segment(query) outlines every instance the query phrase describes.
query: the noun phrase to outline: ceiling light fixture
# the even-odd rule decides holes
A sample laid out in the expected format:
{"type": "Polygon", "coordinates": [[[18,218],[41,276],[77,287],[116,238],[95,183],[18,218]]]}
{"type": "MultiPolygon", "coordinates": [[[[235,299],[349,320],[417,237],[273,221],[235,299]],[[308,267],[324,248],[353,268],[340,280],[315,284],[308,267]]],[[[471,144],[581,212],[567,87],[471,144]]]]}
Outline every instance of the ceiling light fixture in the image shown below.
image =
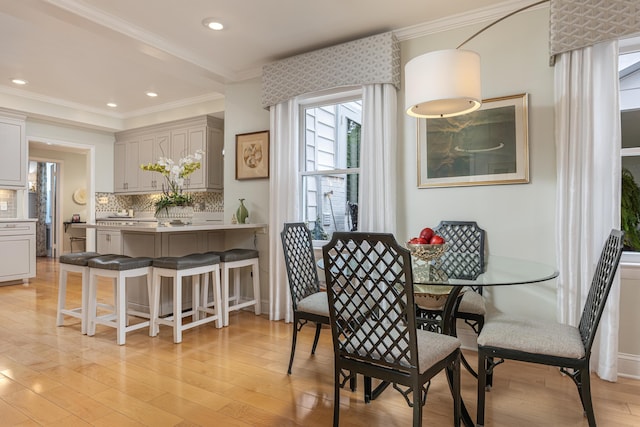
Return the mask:
{"type": "Polygon", "coordinates": [[[150,91],[145,94],[149,97],[157,97],[158,95],[157,93],[150,91]]]}
{"type": "Polygon", "coordinates": [[[117,107],[117,104],[113,102],[110,102],[106,104],[108,107],[115,108],[117,107]]]}
{"type": "Polygon", "coordinates": [[[224,25],[216,19],[214,18],[207,18],[202,21],[203,25],[208,28],[212,30],[218,31],[223,29],[224,25]]]}
{"type": "Polygon", "coordinates": [[[29,82],[27,80],[16,78],[12,79],[11,78],[12,83],[16,84],[17,85],[25,85],[29,82]]]}
{"type": "Polygon", "coordinates": [[[481,29],[463,42],[455,49],[442,50],[426,53],[410,60],[405,66],[405,108],[408,115],[421,118],[432,118],[451,117],[469,113],[480,108],[482,102],[481,90],[480,57],[476,52],[460,49],[464,45],[486,30],[505,19],[522,11],[550,1],[542,0],[516,10],[494,21],[481,29]]]}

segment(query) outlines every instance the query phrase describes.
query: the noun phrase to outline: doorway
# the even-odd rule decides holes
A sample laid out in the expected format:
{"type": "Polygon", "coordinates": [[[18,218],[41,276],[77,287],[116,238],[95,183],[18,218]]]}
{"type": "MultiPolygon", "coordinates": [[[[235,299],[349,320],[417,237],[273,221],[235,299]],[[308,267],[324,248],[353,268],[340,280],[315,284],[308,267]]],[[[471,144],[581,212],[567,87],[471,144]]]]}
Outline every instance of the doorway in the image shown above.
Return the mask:
{"type": "Polygon", "coordinates": [[[59,256],[59,245],[58,226],[57,228],[59,213],[58,205],[59,183],[59,175],[60,165],[56,162],[46,161],[30,160],[29,165],[29,195],[28,212],[29,218],[36,218],[36,256],[43,257],[55,257],[59,256]]]}

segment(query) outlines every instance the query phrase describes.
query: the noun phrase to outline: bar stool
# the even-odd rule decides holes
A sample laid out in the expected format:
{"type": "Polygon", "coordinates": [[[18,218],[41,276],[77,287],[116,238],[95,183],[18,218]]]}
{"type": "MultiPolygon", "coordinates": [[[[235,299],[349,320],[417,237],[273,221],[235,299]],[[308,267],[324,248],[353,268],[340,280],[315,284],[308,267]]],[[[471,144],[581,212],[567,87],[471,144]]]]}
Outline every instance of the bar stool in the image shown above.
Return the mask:
{"type": "Polygon", "coordinates": [[[205,254],[192,254],[180,257],[161,257],[153,260],[153,277],[150,302],[151,312],[150,336],[157,336],[160,324],[172,327],[174,343],[180,343],[182,339],[182,331],[216,320],[217,329],[223,327],[220,299],[220,257],[212,253],[205,254]],[[160,307],[160,292],[163,277],[171,278],[173,286],[173,314],[163,318],[159,317],[160,307]],[[213,276],[213,302],[214,308],[207,308],[206,303],[201,303],[200,298],[201,291],[200,286],[200,277],[204,276],[204,288],[208,289],[208,281],[210,272],[213,276]],[[182,312],[182,282],[184,277],[192,277],[192,302],[190,310],[182,312]],[[191,322],[184,324],[182,318],[192,316],[191,322]]]}
{"type": "Polygon", "coordinates": [[[220,256],[222,277],[222,300],[224,304],[223,310],[224,316],[224,326],[229,326],[229,312],[241,309],[245,307],[254,306],[255,315],[261,314],[260,284],[259,279],[259,253],[257,250],[236,248],[221,252],[211,252],[220,256]],[[253,287],[253,299],[241,302],[240,297],[240,268],[251,267],[253,287]],[[230,281],[229,276],[231,271],[233,271],[233,295],[229,296],[230,281]],[[229,303],[234,301],[234,305],[229,303]]]}
{"type": "Polygon", "coordinates": [[[117,345],[124,345],[126,333],[150,326],[149,320],[130,325],[128,323],[128,316],[134,316],[148,318],[150,314],[128,309],[126,291],[126,279],[137,277],[146,277],[147,289],[150,296],[150,279],[153,259],[146,257],[132,257],[121,255],[105,255],[90,259],[88,263],[89,271],[88,313],[87,320],[88,324],[87,335],[91,336],[95,335],[96,325],[99,324],[115,328],[117,332],[117,345]],[[98,277],[111,278],[115,283],[115,308],[112,312],[102,315],[97,315],[97,287],[98,277]]]}
{"type": "Polygon", "coordinates": [[[59,259],[59,285],[56,324],[58,326],[63,326],[64,315],[81,319],[81,330],[82,334],[87,334],[87,322],[86,317],[87,311],[89,271],[88,262],[90,259],[101,255],[96,252],[82,252],[62,255],[59,259]],[[68,275],[69,272],[81,274],[81,306],[73,308],[66,308],[66,295],[68,275]]]}

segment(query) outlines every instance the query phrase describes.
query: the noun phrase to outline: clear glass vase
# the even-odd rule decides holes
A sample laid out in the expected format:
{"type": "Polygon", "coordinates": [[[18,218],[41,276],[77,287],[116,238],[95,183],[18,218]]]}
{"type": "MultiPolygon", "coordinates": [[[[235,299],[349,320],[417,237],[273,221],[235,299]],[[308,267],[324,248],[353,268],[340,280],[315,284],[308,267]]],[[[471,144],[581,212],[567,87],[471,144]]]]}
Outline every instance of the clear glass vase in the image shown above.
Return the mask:
{"type": "Polygon", "coordinates": [[[167,206],[166,208],[162,208],[160,211],[156,212],[155,217],[160,225],[184,225],[191,224],[194,216],[194,210],[193,206],[167,206]]]}

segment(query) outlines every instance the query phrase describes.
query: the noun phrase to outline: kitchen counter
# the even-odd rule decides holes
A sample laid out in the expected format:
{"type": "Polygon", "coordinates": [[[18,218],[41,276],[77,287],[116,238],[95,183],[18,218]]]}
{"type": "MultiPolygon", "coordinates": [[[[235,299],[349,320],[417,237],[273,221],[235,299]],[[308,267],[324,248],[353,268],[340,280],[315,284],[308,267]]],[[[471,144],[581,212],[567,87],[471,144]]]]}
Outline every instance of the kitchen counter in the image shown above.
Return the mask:
{"type": "Polygon", "coordinates": [[[201,231],[222,231],[245,230],[255,230],[259,232],[266,232],[267,224],[262,223],[254,224],[224,224],[218,221],[203,221],[199,222],[195,221],[188,225],[160,225],[156,222],[150,222],[128,223],[116,224],[112,223],[106,224],[71,224],[75,228],[84,228],[102,230],[109,230],[131,232],[156,233],[171,233],[201,231]]]}

